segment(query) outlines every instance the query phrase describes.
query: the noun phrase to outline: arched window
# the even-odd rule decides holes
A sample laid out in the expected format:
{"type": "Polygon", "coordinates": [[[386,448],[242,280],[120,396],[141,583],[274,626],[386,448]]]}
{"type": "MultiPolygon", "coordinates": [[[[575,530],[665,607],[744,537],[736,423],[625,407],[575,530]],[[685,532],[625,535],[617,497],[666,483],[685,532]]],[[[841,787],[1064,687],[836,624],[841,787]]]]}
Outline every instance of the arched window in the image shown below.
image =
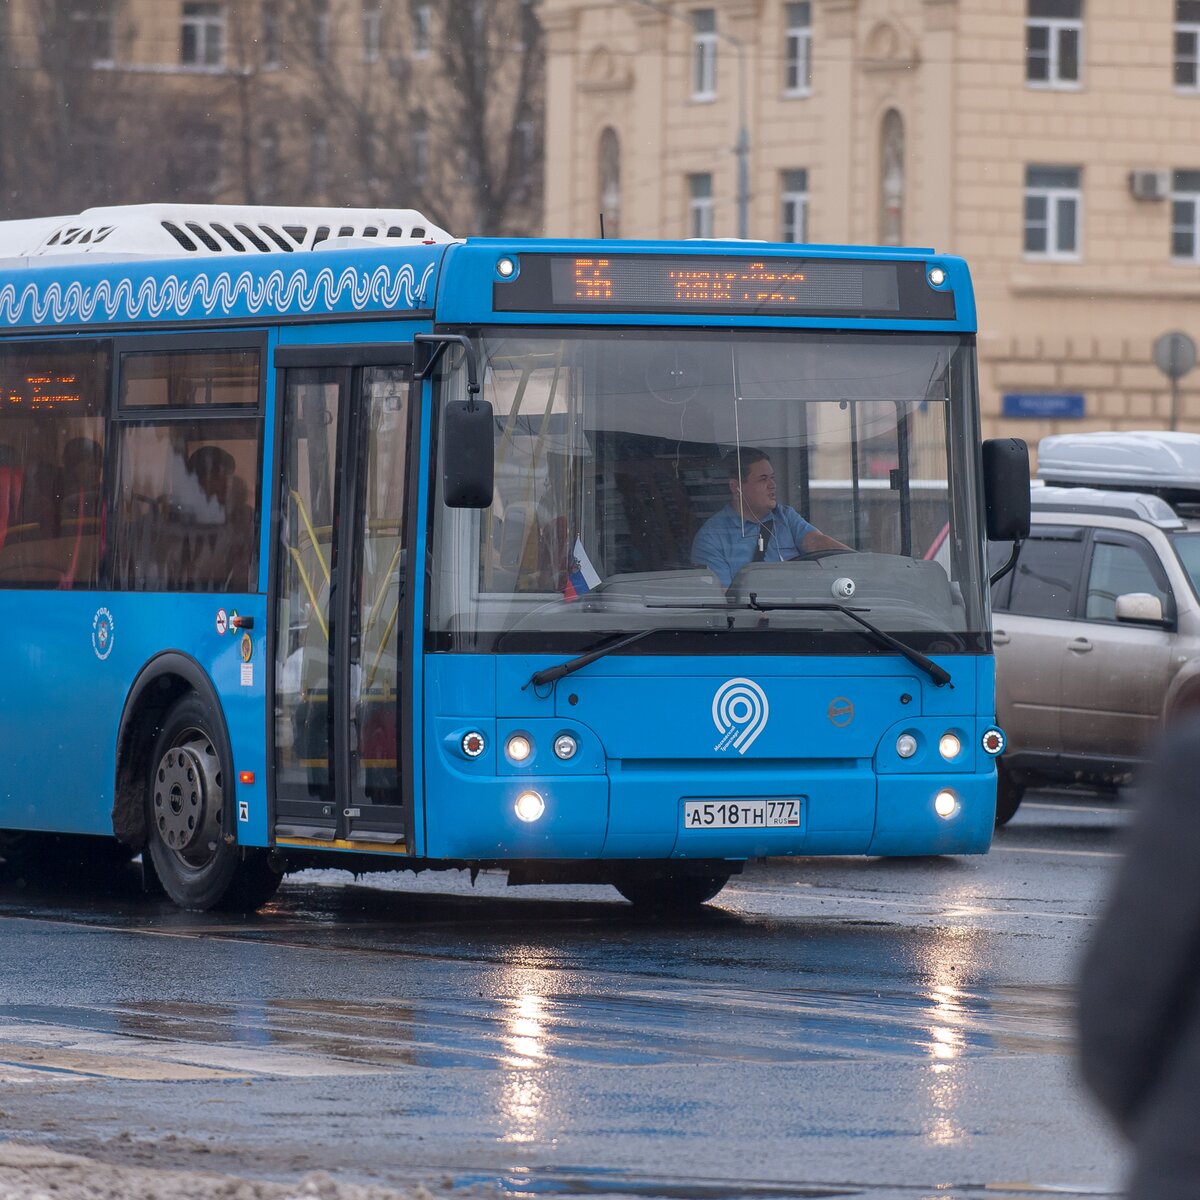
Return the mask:
{"type": "Polygon", "coordinates": [[[881,129],[879,240],[882,245],[901,245],[904,239],[905,169],[904,122],[898,110],[889,109],[883,117],[881,129]]]}
{"type": "Polygon", "coordinates": [[[609,237],[621,237],[620,147],[618,135],[614,129],[606,127],[599,138],[599,168],[598,172],[599,192],[599,211],[603,214],[605,235],[609,237]]]}

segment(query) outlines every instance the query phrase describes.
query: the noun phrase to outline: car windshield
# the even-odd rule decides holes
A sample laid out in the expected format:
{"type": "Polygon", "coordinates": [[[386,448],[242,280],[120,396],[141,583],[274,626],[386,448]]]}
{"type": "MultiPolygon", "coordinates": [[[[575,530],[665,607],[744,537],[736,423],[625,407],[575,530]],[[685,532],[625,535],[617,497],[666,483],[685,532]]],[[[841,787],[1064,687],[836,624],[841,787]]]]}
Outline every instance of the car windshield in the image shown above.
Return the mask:
{"type": "MultiPolygon", "coordinates": [[[[437,494],[432,523],[430,630],[437,645],[462,649],[586,649],[606,634],[654,628],[653,651],[695,648],[685,634],[743,633],[747,650],[862,651],[864,640],[843,613],[802,607],[825,602],[854,603],[877,625],[930,650],[973,649],[986,625],[980,583],[981,538],[974,503],[974,349],[969,339],[924,335],[746,331],[549,331],[492,332],[479,339],[481,382],[494,414],[495,494],[487,510],[449,509],[437,494]],[[809,640],[784,647],[775,638],[801,633],[809,640]]],[[[444,365],[436,381],[435,412],[467,393],[460,353],[444,365]]]]}

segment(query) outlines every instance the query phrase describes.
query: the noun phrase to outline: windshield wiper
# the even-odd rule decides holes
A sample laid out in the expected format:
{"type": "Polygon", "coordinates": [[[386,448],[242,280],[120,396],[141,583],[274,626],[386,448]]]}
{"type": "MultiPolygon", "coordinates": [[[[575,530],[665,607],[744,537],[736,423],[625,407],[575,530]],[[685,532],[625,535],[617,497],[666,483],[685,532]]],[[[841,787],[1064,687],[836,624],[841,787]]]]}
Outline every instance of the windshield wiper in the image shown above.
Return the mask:
{"type": "Polygon", "coordinates": [[[748,607],[756,611],[765,612],[777,610],[790,611],[837,611],[848,616],[879,641],[898,652],[915,665],[927,673],[939,687],[952,683],[950,674],[926,656],[897,639],[861,615],[870,609],[852,607],[836,603],[821,602],[803,603],[777,603],[758,604],[757,593],[750,593],[748,607]]]}
{"type": "Polygon", "coordinates": [[[655,633],[669,631],[661,627],[652,627],[603,643],[595,648],[561,664],[533,673],[522,689],[552,683],[611,653],[633,644],[655,633]]]}

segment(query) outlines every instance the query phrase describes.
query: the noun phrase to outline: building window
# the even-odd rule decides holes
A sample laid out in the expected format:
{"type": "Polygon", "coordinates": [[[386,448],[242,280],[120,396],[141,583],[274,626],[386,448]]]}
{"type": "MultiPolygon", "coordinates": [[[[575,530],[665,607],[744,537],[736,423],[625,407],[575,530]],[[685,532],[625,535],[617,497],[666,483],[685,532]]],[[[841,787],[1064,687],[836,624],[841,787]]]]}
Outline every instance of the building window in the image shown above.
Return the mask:
{"type": "Polygon", "coordinates": [[[1200,91],[1200,0],[1176,0],[1174,34],[1174,85],[1179,90],[1200,91]]]}
{"type": "Polygon", "coordinates": [[[271,123],[262,128],[259,146],[259,201],[271,199],[280,193],[280,177],[281,169],[280,142],[277,128],[271,123]]]}
{"type": "Polygon", "coordinates": [[[689,200],[688,219],[689,236],[695,238],[712,238],[714,234],[714,209],[712,176],[709,172],[688,175],[689,200]]]}
{"type": "Polygon", "coordinates": [[[811,2],[787,3],[786,9],[785,52],[785,94],[793,96],[809,94],[811,86],[811,2]]]}
{"type": "Polygon", "coordinates": [[[77,57],[95,66],[111,66],[115,60],[114,43],[113,0],[76,0],[70,12],[73,51],[77,57]]]}
{"type": "Polygon", "coordinates": [[[1083,0],[1028,0],[1026,55],[1026,80],[1032,86],[1055,87],[1074,87],[1079,85],[1083,29],[1083,0]]]}
{"type": "Polygon", "coordinates": [[[183,3],[181,35],[181,62],[185,65],[209,68],[217,68],[223,65],[225,22],[223,7],[220,3],[202,2],[183,3]]]}
{"type": "Polygon", "coordinates": [[[518,53],[524,53],[538,44],[539,26],[535,6],[536,0],[521,0],[520,9],[517,20],[517,44],[516,49],[518,53]]]}
{"type": "Polygon", "coordinates": [[[905,161],[905,135],[903,118],[897,110],[889,109],[885,114],[881,125],[880,144],[880,181],[879,240],[882,245],[901,245],[904,239],[904,217],[906,184],[905,161]]]}
{"type": "Polygon", "coordinates": [[[424,111],[418,110],[413,117],[411,130],[413,153],[413,182],[420,189],[428,183],[429,158],[429,137],[428,118],[424,111]]]}
{"type": "Polygon", "coordinates": [[[282,64],[282,31],[279,0],[262,0],[261,18],[262,22],[262,43],[263,67],[274,68],[282,64]]]}
{"type": "Polygon", "coordinates": [[[599,142],[598,164],[599,208],[604,224],[604,233],[606,237],[620,238],[621,231],[620,143],[616,131],[610,127],[602,132],[599,142]]]}
{"type": "Polygon", "coordinates": [[[319,198],[323,198],[328,179],[328,163],[329,145],[327,133],[320,129],[312,131],[310,145],[310,186],[319,198]]]}
{"type": "Polygon", "coordinates": [[[517,159],[522,169],[528,169],[535,161],[536,147],[535,141],[536,131],[534,120],[528,118],[524,118],[517,121],[515,128],[517,149],[517,159]]]}
{"type": "Polygon", "coordinates": [[[1200,170],[1176,170],[1172,176],[1172,190],[1171,257],[1177,261],[1200,262],[1200,170]]]}
{"type": "Polygon", "coordinates": [[[329,9],[329,0],[314,0],[313,9],[313,50],[315,59],[319,63],[324,63],[328,61],[330,54],[331,36],[331,15],[329,9]]]}
{"type": "Polygon", "coordinates": [[[428,3],[414,3],[412,8],[413,36],[412,53],[413,57],[423,58],[428,56],[432,48],[433,30],[433,5],[428,3]]]}
{"type": "Polygon", "coordinates": [[[807,209],[808,205],[807,182],[807,171],[803,169],[791,169],[782,171],[782,204],[781,241],[794,243],[807,241],[807,209]]]}
{"type": "Polygon", "coordinates": [[[195,174],[192,189],[203,196],[207,202],[213,202],[223,189],[222,170],[225,159],[221,126],[205,120],[188,132],[187,139],[192,167],[195,174]]]}
{"type": "Polygon", "coordinates": [[[692,100],[713,100],[716,94],[717,41],[715,9],[693,10],[691,15],[693,31],[692,42],[692,100]]]}
{"type": "Polygon", "coordinates": [[[1024,251],[1028,258],[1072,260],[1079,258],[1081,201],[1081,170],[1077,167],[1031,165],[1026,168],[1024,233],[1024,251]]]}
{"type": "Polygon", "coordinates": [[[382,17],[381,0],[363,0],[362,25],[363,51],[363,62],[372,63],[379,61],[381,53],[382,17]]]}

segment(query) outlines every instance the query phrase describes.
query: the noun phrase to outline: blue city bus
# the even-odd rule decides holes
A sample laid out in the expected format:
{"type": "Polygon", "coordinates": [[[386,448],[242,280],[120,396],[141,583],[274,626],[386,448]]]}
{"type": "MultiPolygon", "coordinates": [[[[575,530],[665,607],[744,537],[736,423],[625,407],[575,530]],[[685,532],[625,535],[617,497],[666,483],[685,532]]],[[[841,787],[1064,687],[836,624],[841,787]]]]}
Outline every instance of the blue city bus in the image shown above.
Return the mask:
{"type": "Polygon", "coordinates": [[[703,904],[750,858],[985,853],[992,837],[1000,732],[995,726],[985,539],[1018,539],[1028,518],[1028,465],[1021,443],[980,441],[973,292],[964,262],[929,250],[703,241],[455,240],[412,212],[141,206],[0,229],[0,679],[0,855],[8,865],[85,849],[127,860],[140,852],[147,876],[183,907],[255,909],[293,869],[507,869],[509,883],[609,883],[634,904],[665,908],[703,904]],[[752,464],[773,472],[774,538],[742,493],[752,464]],[[720,526],[732,560],[716,564],[702,552],[720,526]],[[812,552],[802,519],[826,535],[812,552]]]}

